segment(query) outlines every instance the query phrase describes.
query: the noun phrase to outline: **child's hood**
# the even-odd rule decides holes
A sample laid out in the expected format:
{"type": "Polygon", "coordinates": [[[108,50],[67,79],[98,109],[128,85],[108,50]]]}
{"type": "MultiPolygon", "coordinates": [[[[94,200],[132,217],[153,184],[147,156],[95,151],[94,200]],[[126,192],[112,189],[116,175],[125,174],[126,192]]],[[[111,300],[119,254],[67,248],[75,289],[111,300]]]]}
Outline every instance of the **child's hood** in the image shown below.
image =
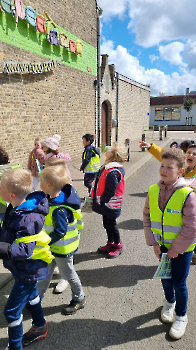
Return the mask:
{"type": "Polygon", "coordinates": [[[113,168],[117,168],[121,172],[123,176],[125,175],[125,171],[122,163],[118,162],[109,162],[111,163],[107,163],[105,166],[106,171],[107,170],[113,168]]]}
{"type": "Polygon", "coordinates": [[[63,204],[72,208],[76,210],[80,209],[81,203],[80,197],[79,197],[77,192],[71,185],[67,184],[66,184],[61,191],[61,192],[58,197],[54,198],[49,201],[49,204],[56,205],[61,205],[63,204]]]}
{"type": "Polygon", "coordinates": [[[165,185],[163,181],[161,179],[158,183],[159,187],[163,190],[173,190],[185,187],[191,187],[196,193],[196,179],[194,177],[186,178],[182,177],[178,179],[176,179],[178,180],[174,183],[170,185],[165,185]]]}
{"type": "Polygon", "coordinates": [[[99,149],[95,147],[92,145],[87,145],[85,148],[85,150],[91,150],[95,152],[96,154],[100,155],[100,153],[99,149]]]}
{"type": "Polygon", "coordinates": [[[24,202],[19,206],[17,207],[17,211],[22,210],[29,211],[33,211],[40,214],[47,215],[49,212],[49,208],[48,201],[46,195],[43,191],[37,191],[30,193],[27,197],[25,202],[24,202]]]}

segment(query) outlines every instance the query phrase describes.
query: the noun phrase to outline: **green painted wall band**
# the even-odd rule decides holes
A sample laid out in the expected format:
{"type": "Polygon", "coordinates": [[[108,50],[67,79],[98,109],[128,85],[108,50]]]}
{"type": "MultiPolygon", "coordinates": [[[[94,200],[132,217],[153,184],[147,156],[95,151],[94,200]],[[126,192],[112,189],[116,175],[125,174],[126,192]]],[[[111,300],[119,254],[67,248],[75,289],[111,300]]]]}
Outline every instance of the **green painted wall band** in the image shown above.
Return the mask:
{"type": "Polygon", "coordinates": [[[2,13],[0,10],[0,40],[10,45],[23,49],[27,51],[49,59],[61,59],[61,64],[63,64],[92,75],[96,76],[97,72],[97,49],[74,35],[67,31],[63,28],[57,25],[55,29],[58,33],[58,34],[63,33],[67,36],[67,42],[71,39],[75,41],[81,40],[83,47],[83,51],[82,56],[67,51],[65,47],[58,45],[60,46],[51,45],[48,41],[45,35],[36,30],[36,28],[29,25],[27,21],[19,19],[18,24],[15,23],[15,19],[12,14],[6,13],[2,13]]]}

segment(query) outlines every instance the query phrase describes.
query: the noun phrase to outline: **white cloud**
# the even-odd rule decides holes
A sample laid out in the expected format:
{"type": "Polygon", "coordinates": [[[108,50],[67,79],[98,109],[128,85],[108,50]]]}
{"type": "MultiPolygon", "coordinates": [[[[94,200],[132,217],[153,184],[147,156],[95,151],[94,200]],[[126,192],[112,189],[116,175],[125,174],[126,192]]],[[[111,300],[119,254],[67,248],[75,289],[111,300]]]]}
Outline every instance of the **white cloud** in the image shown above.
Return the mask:
{"type": "Polygon", "coordinates": [[[182,56],[184,60],[188,63],[188,68],[191,69],[196,69],[196,40],[190,41],[192,40],[188,40],[187,44],[185,45],[184,52],[182,56]]]}
{"type": "Polygon", "coordinates": [[[160,57],[165,60],[171,63],[171,64],[180,65],[185,67],[188,65],[182,61],[181,51],[183,53],[185,46],[183,43],[179,42],[176,41],[164,46],[159,46],[160,57]]]}
{"type": "Polygon", "coordinates": [[[120,17],[125,14],[126,9],[129,2],[128,0],[99,0],[98,3],[101,8],[102,8],[103,12],[103,17],[106,21],[107,20],[113,16],[118,16],[120,17]]]}
{"type": "Polygon", "coordinates": [[[184,94],[188,86],[192,90],[196,90],[196,72],[189,73],[183,66],[183,73],[181,74],[175,72],[170,75],[165,73],[160,70],[156,69],[146,69],[142,66],[137,58],[129,54],[126,48],[125,48],[120,45],[115,49],[112,41],[104,41],[101,47],[101,54],[107,53],[109,56],[109,61],[111,64],[115,64],[115,68],[117,72],[126,76],[134,80],[143,84],[151,84],[151,96],[158,96],[160,91],[166,95],[184,94]]]}
{"type": "Polygon", "coordinates": [[[160,56],[157,56],[154,54],[153,54],[149,56],[150,60],[152,63],[160,58],[158,57],[160,56]]]}
{"type": "Polygon", "coordinates": [[[104,0],[98,0],[99,4],[103,10],[103,21],[113,16],[119,16],[128,15],[130,18],[129,29],[136,34],[136,43],[146,48],[151,46],[158,45],[163,41],[168,41],[192,38],[196,32],[195,9],[196,8],[195,1],[180,0],[104,0]]]}

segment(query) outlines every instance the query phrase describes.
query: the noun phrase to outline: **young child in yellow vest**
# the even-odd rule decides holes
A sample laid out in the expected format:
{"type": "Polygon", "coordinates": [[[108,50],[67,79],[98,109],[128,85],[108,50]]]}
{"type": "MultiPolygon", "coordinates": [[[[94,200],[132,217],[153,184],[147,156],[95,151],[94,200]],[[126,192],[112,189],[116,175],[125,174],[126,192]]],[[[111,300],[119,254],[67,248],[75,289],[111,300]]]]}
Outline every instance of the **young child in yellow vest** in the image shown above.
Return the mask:
{"type": "Polygon", "coordinates": [[[188,292],[186,284],[186,280],[188,276],[191,260],[196,240],[196,198],[192,188],[196,189],[196,180],[193,178],[181,178],[184,171],[185,163],[185,155],[181,150],[172,148],[163,151],[161,155],[160,180],[157,184],[150,186],[143,213],[143,221],[146,240],[147,245],[153,246],[154,253],[160,261],[161,253],[167,253],[170,260],[171,258],[172,274],[172,278],[161,280],[165,296],[164,304],[161,313],[161,318],[163,322],[168,323],[173,322],[169,332],[170,336],[175,339],[181,338],[184,334],[188,320],[187,315],[188,292]]]}
{"type": "Polygon", "coordinates": [[[16,169],[11,169],[4,172],[1,179],[0,194],[3,200],[10,203],[6,211],[0,231],[0,258],[3,259],[4,267],[8,269],[12,274],[15,281],[4,309],[4,314],[8,324],[9,346],[5,349],[14,350],[22,350],[24,345],[25,346],[36,340],[42,339],[46,337],[48,332],[48,327],[43,315],[40,298],[37,289],[37,280],[46,278],[48,271],[48,264],[53,260],[48,244],[50,240],[46,233],[41,231],[44,223],[45,215],[49,213],[48,201],[44,192],[40,191],[31,193],[33,184],[32,176],[29,171],[20,168],[16,169]],[[33,324],[29,331],[23,335],[22,312],[25,307],[29,310],[33,320],[33,324]]]}
{"type": "Polygon", "coordinates": [[[65,280],[69,282],[72,292],[72,299],[69,304],[62,310],[62,314],[69,315],[84,307],[86,303],[83,289],[79,278],[74,268],[73,261],[73,254],[77,251],[79,244],[79,231],[78,222],[83,219],[80,210],[81,201],[75,189],[69,184],[70,180],[64,166],[59,165],[57,166],[48,166],[40,173],[41,189],[50,196],[49,201],[49,213],[45,219],[44,229],[51,239],[50,246],[51,251],[55,258],[49,266],[49,275],[47,279],[38,283],[38,291],[41,298],[42,299],[49,285],[56,265],[58,266],[61,277],[65,280]]]}

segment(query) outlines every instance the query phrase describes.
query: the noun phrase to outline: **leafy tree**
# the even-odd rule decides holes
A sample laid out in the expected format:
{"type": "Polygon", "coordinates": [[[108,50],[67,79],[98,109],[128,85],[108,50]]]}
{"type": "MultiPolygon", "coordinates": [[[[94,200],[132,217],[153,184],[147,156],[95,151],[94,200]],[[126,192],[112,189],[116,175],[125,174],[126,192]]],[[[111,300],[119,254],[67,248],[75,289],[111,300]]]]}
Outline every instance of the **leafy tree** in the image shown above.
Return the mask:
{"type": "Polygon", "coordinates": [[[192,109],[194,102],[195,104],[195,99],[194,99],[189,96],[185,96],[184,99],[184,106],[183,104],[184,109],[188,112],[188,117],[189,117],[191,109],[192,109]]]}

